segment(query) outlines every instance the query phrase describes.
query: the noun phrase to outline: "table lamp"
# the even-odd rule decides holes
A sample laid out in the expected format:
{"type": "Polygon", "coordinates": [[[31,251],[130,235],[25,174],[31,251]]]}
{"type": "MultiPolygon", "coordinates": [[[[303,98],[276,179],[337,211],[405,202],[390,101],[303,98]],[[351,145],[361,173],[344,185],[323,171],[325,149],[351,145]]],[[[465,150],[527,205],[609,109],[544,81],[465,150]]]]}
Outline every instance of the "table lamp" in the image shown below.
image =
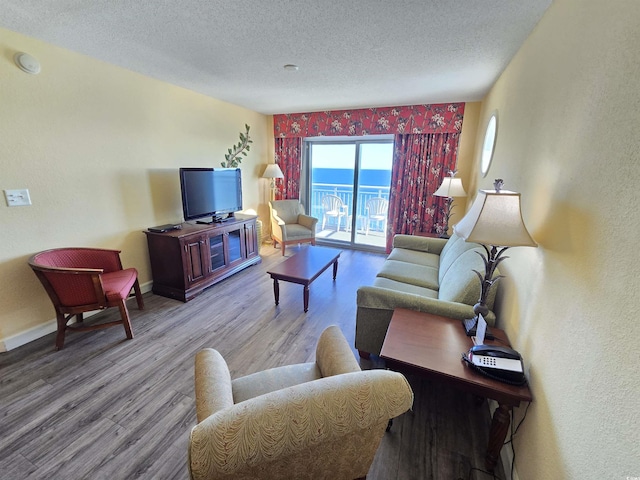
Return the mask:
{"type": "Polygon", "coordinates": [[[494,184],[495,190],[480,190],[467,214],[454,227],[455,233],[467,241],[478,243],[483,247],[486,253],[486,258],[482,253],[477,252],[484,259],[485,269],[484,275],[478,271],[474,270],[481,282],[481,294],[478,302],[473,308],[475,318],[463,320],[463,324],[468,337],[475,334],[479,314],[486,316],[489,311],[486,302],[491,286],[500,279],[502,275],[494,277],[495,270],[501,261],[507,258],[502,256],[508,248],[518,246],[528,246],[537,247],[536,242],[532,239],[523,222],[520,201],[520,193],[502,190],[503,183],[502,179],[497,179],[494,184]]]}
{"type": "Polygon", "coordinates": [[[445,212],[445,223],[444,230],[441,236],[446,237],[447,235],[452,207],[453,197],[466,197],[467,195],[459,178],[454,178],[456,171],[449,171],[449,176],[444,178],[438,189],[434,192],[433,196],[447,197],[445,212]]]}
{"type": "Polygon", "coordinates": [[[262,176],[263,178],[267,178],[271,180],[270,183],[271,194],[270,199],[272,202],[275,198],[275,179],[280,178],[284,178],[283,173],[278,165],[274,163],[272,164],[268,164],[262,176]]]}

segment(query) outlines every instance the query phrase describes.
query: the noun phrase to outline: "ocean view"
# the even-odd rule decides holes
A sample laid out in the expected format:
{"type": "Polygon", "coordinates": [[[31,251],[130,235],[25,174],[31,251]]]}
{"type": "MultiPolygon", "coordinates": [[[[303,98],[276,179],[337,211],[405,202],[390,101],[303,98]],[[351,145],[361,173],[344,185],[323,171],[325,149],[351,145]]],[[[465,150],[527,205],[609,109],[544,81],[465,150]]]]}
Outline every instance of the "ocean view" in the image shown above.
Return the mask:
{"type": "MultiPolygon", "coordinates": [[[[314,168],[312,171],[313,184],[353,185],[354,170],[350,169],[314,168]]],[[[389,188],[391,180],[391,170],[382,170],[364,169],[360,171],[360,184],[364,186],[384,187],[389,188]]]]}

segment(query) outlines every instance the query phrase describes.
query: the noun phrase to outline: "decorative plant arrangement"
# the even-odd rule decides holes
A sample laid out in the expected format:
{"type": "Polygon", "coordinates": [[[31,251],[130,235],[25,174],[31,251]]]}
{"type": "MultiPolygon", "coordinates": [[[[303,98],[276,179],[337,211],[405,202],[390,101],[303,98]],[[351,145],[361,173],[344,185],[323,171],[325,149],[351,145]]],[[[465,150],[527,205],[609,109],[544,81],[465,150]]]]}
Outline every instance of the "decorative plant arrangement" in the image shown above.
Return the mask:
{"type": "Polygon", "coordinates": [[[250,126],[245,123],[246,133],[240,132],[239,135],[239,142],[231,148],[229,149],[227,154],[225,154],[225,162],[221,162],[221,166],[224,168],[237,168],[242,160],[242,156],[247,156],[247,154],[250,150],[250,144],[253,143],[249,134],[250,126]]]}

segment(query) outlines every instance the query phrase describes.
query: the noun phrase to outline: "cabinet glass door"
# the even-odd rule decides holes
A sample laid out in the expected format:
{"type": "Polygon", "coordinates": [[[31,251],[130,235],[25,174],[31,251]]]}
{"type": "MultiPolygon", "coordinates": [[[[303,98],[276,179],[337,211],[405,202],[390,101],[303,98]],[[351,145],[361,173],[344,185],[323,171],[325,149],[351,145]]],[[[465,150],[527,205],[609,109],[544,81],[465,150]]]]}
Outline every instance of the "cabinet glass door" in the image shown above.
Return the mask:
{"type": "Polygon", "coordinates": [[[223,234],[220,234],[209,237],[210,248],[211,270],[214,271],[225,266],[224,251],[223,234]]]}
{"type": "Polygon", "coordinates": [[[241,230],[237,229],[228,233],[228,242],[229,262],[230,264],[234,262],[238,261],[242,259],[242,243],[241,230]]]}

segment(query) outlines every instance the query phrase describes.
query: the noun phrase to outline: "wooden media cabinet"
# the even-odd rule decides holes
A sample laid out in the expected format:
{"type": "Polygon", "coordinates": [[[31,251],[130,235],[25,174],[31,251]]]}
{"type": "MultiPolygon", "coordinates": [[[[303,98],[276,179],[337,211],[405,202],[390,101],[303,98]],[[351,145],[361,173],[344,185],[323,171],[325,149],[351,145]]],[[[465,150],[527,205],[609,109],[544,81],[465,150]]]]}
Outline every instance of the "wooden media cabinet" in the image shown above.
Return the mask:
{"type": "Polygon", "coordinates": [[[183,223],[181,229],[160,233],[145,231],[147,237],[153,280],[153,293],[159,295],[187,302],[207,288],[247,267],[262,262],[259,255],[256,222],[257,216],[236,214],[234,218],[221,223],[207,225],[183,223]]]}

